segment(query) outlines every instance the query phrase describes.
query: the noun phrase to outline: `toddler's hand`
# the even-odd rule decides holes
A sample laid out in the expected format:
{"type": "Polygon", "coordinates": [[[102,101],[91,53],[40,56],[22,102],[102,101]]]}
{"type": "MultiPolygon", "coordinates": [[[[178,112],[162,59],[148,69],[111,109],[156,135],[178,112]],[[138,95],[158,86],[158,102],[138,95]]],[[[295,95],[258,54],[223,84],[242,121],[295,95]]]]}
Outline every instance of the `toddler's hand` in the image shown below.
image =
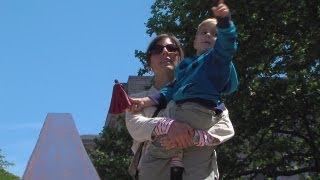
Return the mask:
{"type": "Polygon", "coordinates": [[[131,102],[131,106],[128,107],[128,110],[132,112],[136,112],[142,110],[144,107],[144,103],[143,98],[129,98],[130,102],[131,102]]]}
{"type": "Polygon", "coordinates": [[[228,7],[225,3],[224,5],[224,0],[219,0],[218,6],[215,6],[211,8],[212,12],[214,13],[216,17],[225,17],[229,16],[230,12],[228,7]]]}

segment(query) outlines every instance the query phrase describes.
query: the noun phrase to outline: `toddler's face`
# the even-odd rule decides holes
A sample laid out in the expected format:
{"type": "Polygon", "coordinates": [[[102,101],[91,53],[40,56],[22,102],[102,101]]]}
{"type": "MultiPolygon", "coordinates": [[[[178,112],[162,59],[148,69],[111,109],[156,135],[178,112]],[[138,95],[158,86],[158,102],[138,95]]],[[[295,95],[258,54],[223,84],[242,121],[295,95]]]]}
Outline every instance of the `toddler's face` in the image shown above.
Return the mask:
{"type": "Polygon", "coordinates": [[[194,48],[196,49],[197,53],[197,55],[199,55],[211,48],[213,48],[216,40],[217,33],[215,24],[211,23],[208,23],[204,24],[199,28],[195,37],[194,44],[194,48]]]}

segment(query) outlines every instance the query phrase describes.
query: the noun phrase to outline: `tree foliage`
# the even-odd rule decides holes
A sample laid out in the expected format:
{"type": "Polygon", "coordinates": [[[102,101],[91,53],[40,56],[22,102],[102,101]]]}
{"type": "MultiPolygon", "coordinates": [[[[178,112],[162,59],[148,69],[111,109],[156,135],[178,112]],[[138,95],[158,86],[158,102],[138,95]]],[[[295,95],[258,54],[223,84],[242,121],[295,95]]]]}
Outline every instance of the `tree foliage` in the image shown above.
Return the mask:
{"type": "MultiPolygon", "coordinates": [[[[312,172],[319,177],[320,171],[320,48],[320,2],[316,0],[273,0],[269,1],[247,0],[230,0],[226,2],[232,11],[232,18],[237,26],[238,36],[238,51],[234,59],[239,77],[240,85],[237,92],[229,97],[224,97],[237,134],[232,140],[218,147],[218,163],[222,178],[226,179],[244,177],[253,178],[262,173],[265,177],[288,176],[308,172],[312,172]]],[[[197,25],[204,19],[212,16],[210,9],[218,1],[206,0],[156,0],[151,9],[151,16],[146,24],[148,29],[147,33],[151,35],[169,32],[177,36],[183,45],[187,55],[194,54],[192,45],[197,25]]],[[[139,71],[140,76],[145,73],[145,54],[141,51],[136,51],[136,57],[140,59],[143,66],[139,71]]]]}
{"type": "Polygon", "coordinates": [[[4,169],[0,168],[0,180],[19,180],[19,177],[12,174],[8,172],[4,169]]]}
{"type": "Polygon", "coordinates": [[[5,168],[9,167],[10,166],[15,165],[12,163],[8,162],[2,154],[0,148],[0,180],[16,180],[20,179],[16,176],[6,171],[5,168]]]}
{"type": "MultiPolygon", "coordinates": [[[[234,59],[239,77],[240,85],[237,92],[225,98],[225,102],[228,108],[235,128],[236,134],[234,138],[217,148],[219,169],[222,179],[254,178],[261,174],[267,177],[287,176],[309,172],[313,173],[313,178],[320,178],[320,81],[320,2],[316,0],[273,0],[269,1],[247,0],[228,0],[227,3],[232,11],[232,18],[236,24],[238,33],[238,51],[234,59]]],[[[197,26],[204,19],[212,16],[210,9],[218,1],[206,0],[156,0],[151,8],[151,16],[146,24],[149,36],[164,33],[171,33],[177,36],[183,45],[187,56],[195,53],[192,46],[197,26]]],[[[118,130],[105,128],[101,133],[101,139],[97,139],[97,148],[89,154],[102,179],[130,179],[127,173],[131,152],[130,148],[132,141],[121,119],[122,125],[118,130]]],[[[143,51],[135,50],[136,57],[140,59],[142,67],[137,74],[142,75],[147,72],[145,60],[146,56],[143,51]]]]}
{"type": "Polygon", "coordinates": [[[128,170],[129,165],[131,161],[132,156],[131,147],[132,143],[132,139],[127,130],[125,125],[123,116],[119,116],[117,120],[119,124],[116,129],[104,127],[100,134],[100,138],[95,140],[96,148],[88,153],[101,179],[105,180],[114,179],[131,179],[128,170]]]}

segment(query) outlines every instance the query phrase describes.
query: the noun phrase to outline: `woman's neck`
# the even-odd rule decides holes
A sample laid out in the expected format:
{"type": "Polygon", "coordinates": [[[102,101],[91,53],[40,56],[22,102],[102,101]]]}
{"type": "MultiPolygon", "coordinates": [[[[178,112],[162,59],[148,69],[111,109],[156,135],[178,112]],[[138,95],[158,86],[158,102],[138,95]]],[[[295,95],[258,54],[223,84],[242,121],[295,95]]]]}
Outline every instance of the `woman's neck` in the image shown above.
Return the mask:
{"type": "Polygon", "coordinates": [[[153,84],[155,88],[159,90],[161,89],[167,84],[172,81],[173,81],[174,78],[173,77],[174,75],[173,74],[171,75],[167,74],[162,76],[160,75],[161,76],[156,76],[155,74],[154,79],[154,84],[153,84]]]}

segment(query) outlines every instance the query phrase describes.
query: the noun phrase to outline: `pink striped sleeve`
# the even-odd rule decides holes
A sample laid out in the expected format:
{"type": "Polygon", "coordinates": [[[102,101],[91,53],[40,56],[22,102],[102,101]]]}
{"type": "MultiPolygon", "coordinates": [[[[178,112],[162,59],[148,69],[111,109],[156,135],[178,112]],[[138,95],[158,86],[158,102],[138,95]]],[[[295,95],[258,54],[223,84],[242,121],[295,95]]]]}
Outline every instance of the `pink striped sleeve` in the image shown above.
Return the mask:
{"type": "Polygon", "coordinates": [[[218,140],[210,135],[207,131],[201,130],[195,130],[195,136],[198,136],[199,137],[199,141],[194,145],[198,146],[211,146],[216,144],[218,140]]]}
{"type": "Polygon", "coordinates": [[[158,136],[162,135],[167,134],[169,130],[171,125],[174,120],[167,118],[163,118],[156,126],[153,132],[154,134],[154,135],[158,136]]]}

